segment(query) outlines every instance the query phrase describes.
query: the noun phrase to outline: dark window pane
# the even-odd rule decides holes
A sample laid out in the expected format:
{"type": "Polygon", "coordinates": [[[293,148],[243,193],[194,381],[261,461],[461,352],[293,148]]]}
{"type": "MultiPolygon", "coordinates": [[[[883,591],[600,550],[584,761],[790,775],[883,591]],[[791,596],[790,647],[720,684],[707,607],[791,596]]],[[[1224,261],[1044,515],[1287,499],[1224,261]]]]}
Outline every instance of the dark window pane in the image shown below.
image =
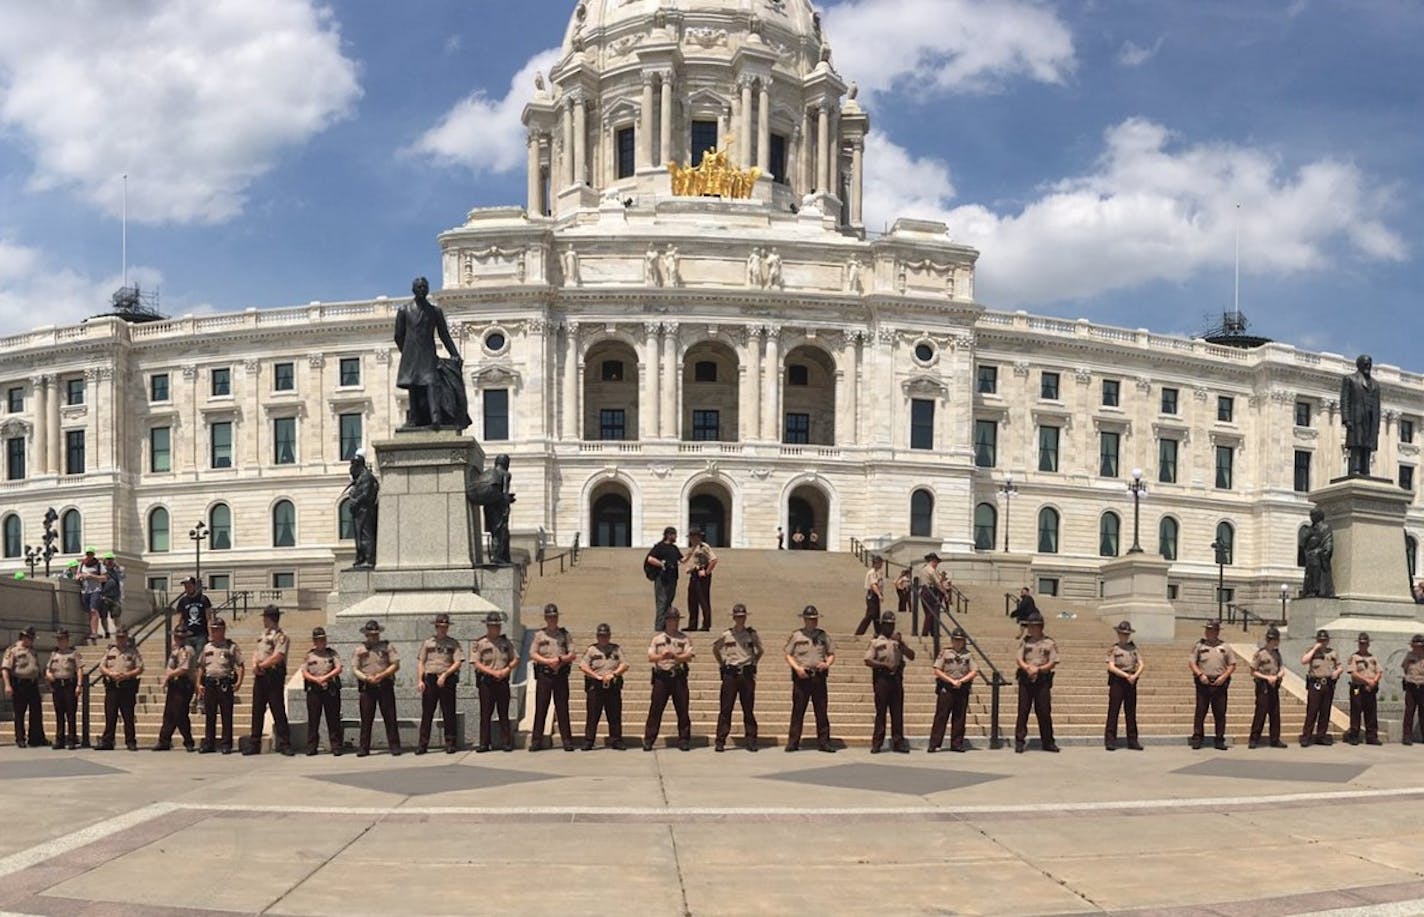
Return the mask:
{"type": "Polygon", "coordinates": [[[1414,443],[1414,423],[1412,420],[1402,419],[1399,422],[1399,434],[1401,443],[1414,443]]]}
{"type": "Polygon", "coordinates": [[[290,362],[281,362],[274,365],[273,385],[274,391],[290,391],[295,389],[295,373],[294,364],[290,362]]]}
{"type": "Polygon", "coordinates": [[[1056,372],[1048,372],[1044,371],[1041,376],[1041,398],[1049,400],[1057,400],[1059,396],[1060,374],[1056,372]]]}
{"type": "Polygon", "coordinates": [[[294,464],[296,460],[296,418],[275,418],[273,422],[273,429],[274,463],[278,465],[294,464]]]}
{"type": "Polygon", "coordinates": [[[148,550],[152,552],[166,552],[170,550],[170,524],[169,515],[166,509],[160,507],[155,509],[149,514],[148,550]]]}
{"type": "Polygon", "coordinates": [[[785,419],[785,425],[784,442],[788,444],[809,444],[810,422],[809,414],[803,413],[787,413],[785,419]]]}
{"type": "Polygon", "coordinates": [[[911,415],[910,448],[930,450],[934,448],[934,427],[935,405],[932,400],[924,399],[911,399],[911,415]]]}
{"type": "Polygon", "coordinates": [[[1164,517],[1159,524],[1159,554],[1166,560],[1173,561],[1177,560],[1179,526],[1176,520],[1170,517],[1164,517]]]}
{"type": "Polygon", "coordinates": [[[931,537],[933,526],[934,496],[929,492],[918,488],[911,494],[911,505],[910,536],[915,537],[931,537]]]}
{"type": "Polygon", "coordinates": [[[1217,406],[1217,420],[1223,422],[1232,422],[1234,418],[1234,398],[1227,396],[1219,396],[1217,406]]]}
{"type": "Polygon", "coordinates": [[[172,470],[171,453],[171,430],[168,426],[150,429],[150,471],[156,473],[165,473],[172,470]]]}
{"type": "Polygon", "coordinates": [[[347,413],[339,416],[339,458],[343,461],[350,461],[361,447],[363,440],[363,415],[359,413],[347,413]]]}
{"type": "Polygon", "coordinates": [[[1309,402],[1299,401],[1295,405],[1295,425],[1301,427],[1309,427],[1311,424],[1311,405],[1309,402]]]}
{"type": "Polygon", "coordinates": [[[273,522],[273,547],[291,547],[296,545],[295,530],[295,506],[289,501],[283,500],[274,505],[272,518],[273,522]]]}
{"type": "Polygon", "coordinates": [[[226,396],[231,395],[231,372],[229,368],[216,368],[211,371],[211,396],[226,396]]]}
{"type": "Polygon", "coordinates": [[[4,554],[5,558],[13,558],[22,556],[22,526],[19,516],[14,514],[10,514],[5,517],[3,526],[4,554]]]}
{"type": "Polygon", "coordinates": [[[717,150],[719,140],[718,135],[718,122],[712,121],[694,120],[691,125],[690,136],[690,147],[692,163],[694,167],[700,164],[706,152],[717,150]]]}
{"type": "MultiPolygon", "coordinates": [[[[622,360],[604,360],[601,365],[600,373],[601,381],[608,382],[621,382],[624,378],[624,365],[622,360]]],[[[714,366],[714,382],[715,380],[715,364],[714,366]]]]}
{"type": "Polygon", "coordinates": [[[361,362],[359,357],[346,357],[340,359],[339,368],[339,386],[356,386],[361,384],[361,362]]]}
{"type": "Polygon", "coordinates": [[[1414,467],[1409,465],[1401,465],[1399,469],[1399,485],[1403,490],[1413,491],[1414,487],[1414,467]]]}
{"type": "Polygon", "coordinates": [[[693,410],[693,421],[692,440],[697,441],[716,441],[720,439],[720,415],[718,410],[693,410]]]}
{"type": "Polygon", "coordinates": [[[994,467],[997,462],[997,425],[996,421],[976,420],[974,445],[975,463],[977,467],[994,467]]]}
{"type": "Polygon", "coordinates": [[[974,540],[976,550],[992,550],[996,542],[997,509],[992,504],[983,503],[976,505],[974,519],[974,540]]]}
{"type": "Polygon", "coordinates": [[[86,459],[85,450],[85,431],[66,431],[66,474],[71,475],[83,474],[85,470],[86,459]]]}
{"type": "Polygon", "coordinates": [[[616,135],[617,155],[616,178],[621,179],[634,177],[636,168],[636,136],[634,127],[626,127],[618,130],[616,135]]]}
{"type": "Polygon", "coordinates": [[[1234,450],[1232,446],[1217,446],[1215,450],[1215,485],[1217,489],[1231,489],[1233,468],[1234,450]]]}
{"type": "Polygon", "coordinates": [[[73,378],[66,381],[66,405],[81,405],[85,403],[85,380],[82,378],[73,378]]]}
{"type": "Polygon", "coordinates": [[[509,389],[485,389],[482,398],[484,421],[484,438],[489,441],[506,440],[510,439],[509,406],[509,389]]]}
{"type": "Polygon", "coordinates": [[[230,506],[220,503],[212,507],[209,514],[209,532],[208,545],[215,550],[226,550],[232,548],[232,518],[230,506]]]}
{"type": "Polygon", "coordinates": [[[156,374],[150,377],[150,402],[166,402],[170,400],[169,376],[166,374],[156,374]]]}
{"type": "Polygon", "coordinates": [[[980,365],[977,370],[977,391],[982,394],[992,394],[997,392],[998,367],[990,365],[980,365]]]}
{"type": "Polygon", "coordinates": [[[717,364],[713,361],[697,361],[694,366],[694,381],[700,383],[712,383],[716,382],[718,377],[717,368],[717,364]]]}
{"type": "Polygon", "coordinates": [[[1161,391],[1161,412],[1165,414],[1176,414],[1178,411],[1178,389],[1174,388],[1163,388],[1161,391]]]}
{"type": "Polygon", "coordinates": [[[1216,562],[1227,565],[1232,565],[1234,558],[1234,529],[1228,522],[1223,522],[1217,525],[1216,534],[1216,562]]]}
{"type": "Polygon", "coordinates": [[[1043,553],[1058,553],[1059,522],[1059,515],[1056,510],[1046,507],[1040,511],[1038,519],[1038,552],[1043,553]]]}
{"type": "Polygon", "coordinates": [[[62,554],[77,555],[81,552],[82,538],[82,518],[78,510],[70,509],[63,513],[60,520],[60,537],[62,554]]]}
{"type": "Polygon", "coordinates": [[[211,468],[218,469],[232,467],[233,457],[232,424],[228,422],[217,422],[210,425],[211,453],[211,468]]]}
{"type": "Polygon", "coordinates": [[[1109,512],[1103,515],[1100,520],[1100,533],[1099,556],[1106,557],[1115,557],[1119,555],[1120,519],[1115,513],[1109,512]]]}
{"type": "Polygon", "coordinates": [[[1159,482],[1166,483],[1175,483],[1177,478],[1178,441],[1172,439],[1161,439],[1159,443],[1159,482]]]}
{"type": "Polygon", "coordinates": [[[1119,455],[1120,433],[1104,431],[1100,435],[1100,476],[1107,477],[1116,477],[1119,473],[1119,455]]]}
{"type": "Polygon", "coordinates": [[[1294,454],[1294,478],[1293,487],[1294,491],[1304,493],[1311,489],[1311,467],[1312,453],[1308,451],[1296,450],[1294,454]]]}
{"type": "Polygon", "coordinates": [[[1039,455],[1038,470],[1045,472],[1057,472],[1059,468],[1059,452],[1060,428],[1046,426],[1039,429],[1039,455]]]}
{"type": "Polygon", "coordinates": [[[355,535],[350,500],[346,499],[340,503],[338,513],[338,540],[354,540],[355,535]]]}
{"type": "Polygon", "coordinates": [[[600,440],[619,441],[626,439],[626,412],[622,409],[601,409],[600,414],[600,440]]]}
{"type": "Polygon", "coordinates": [[[783,185],[788,184],[787,153],[786,136],[773,133],[770,137],[769,150],[769,166],[774,182],[783,185]]]}
{"type": "Polygon", "coordinates": [[[24,409],[24,392],[23,388],[17,387],[13,387],[7,390],[7,408],[9,413],[21,413],[24,409]]]}
{"type": "Polygon", "coordinates": [[[1102,397],[1101,402],[1103,406],[1110,406],[1115,407],[1120,405],[1120,384],[1119,380],[1108,380],[1104,379],[1102,383],[1102,397]]]}
{"type": "Polygon", "coordinates": [[[6,474],[7,480],[16,481],[25,479],[26,473],[26,440],[22,437],[11,437],[6,442],[6,474]]]}

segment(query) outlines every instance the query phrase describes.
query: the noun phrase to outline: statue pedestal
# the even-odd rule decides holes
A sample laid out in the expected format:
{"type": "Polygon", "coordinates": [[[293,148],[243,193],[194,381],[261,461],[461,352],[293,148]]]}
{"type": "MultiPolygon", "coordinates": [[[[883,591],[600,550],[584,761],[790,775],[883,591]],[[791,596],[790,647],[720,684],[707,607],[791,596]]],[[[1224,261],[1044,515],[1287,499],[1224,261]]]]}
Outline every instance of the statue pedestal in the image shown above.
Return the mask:
{"type": "Polygon", "coordinates": [[[381,486],[377,534],[377,565],[381,571],[471,570],[479,558],[482,545],[480,515],[469,512],[466,497],[466,481],[483,469],[484,452],[474,438],[444,431],[402,434],[395,439],[375,442],[373,446],[381,486]]]}
{"type": "Polygon", "coordinates": [[[1105,563],[1101,567],[1103,582],[1103,600],[1099,605],[1099,617],[1105,624],[1114,625],[1123,620],[1129,621],[1135,629],[1134,641],[1141,643],[1170,642],[1175,639],[1175,610],[1166,598],[1169,562],[1157,556],[1136,552],[1105,563]]]}

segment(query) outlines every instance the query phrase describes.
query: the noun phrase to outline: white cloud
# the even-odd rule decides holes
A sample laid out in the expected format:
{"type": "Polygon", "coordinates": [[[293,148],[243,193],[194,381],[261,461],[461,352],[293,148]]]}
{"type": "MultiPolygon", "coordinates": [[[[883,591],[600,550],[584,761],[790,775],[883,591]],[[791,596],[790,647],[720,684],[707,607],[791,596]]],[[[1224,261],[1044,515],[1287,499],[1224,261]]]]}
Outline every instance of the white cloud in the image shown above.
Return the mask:
{"type": "Polygon", "coordinates": [[[144,222],[216,223],[240,213],[251,182],[272,168],[283,150],[303,143],[349,112],[360,94],[356,64],[342,54],[337,27],[329,11],[309,0],[131,0],[121,3],[51,0],[6,5],[4,29],[0,29],[0,123],[21,135],[35,163],[30,188],[69,190],[111,215],[121,207],[121,173],[130,175],[129,218],[144,222]]]}
{"type": "MultiPolygon", "coordinates": [[[[12,331],[32,328],[42,324],[65,324],[72,323],[111,310],[111,295],[123,284],[120,270],[104,278],[83,274],[61,264],[42,250],[0,236],[0,327],[12,331]]],[[[161,273],[152,268],[130,266],[128,282],[138,284],[146,291],[156,290],[162,281],[161,273]]]]}
{"type": "Polygon", "coordinates": [[[872,93],[914,84],[924,88],[963,92],[992,91],[1010,77],[1025,77],[1044,83],[1063,83],[1076,65],[1071,31],[1051,8],[1032,0],[848,0],[825,9],[826,33],[835,50],[835,65],[840,72],[851,75],[872,93]]]}
{"type": "Polygon", "coordinates": [[[1136,68],[1147,62],[1159,52],[1164,42],[1163,37],[1159,37],[1151,46],[1141,46],[1130,40],[1125,42],[1118,54],[1117,59],[1120,65],[1127,68],[1136,68]]]}
{"type": "Polygon", "coordinates": [[[896,148],[893,155],[907,157],[913,168],[871,165],[867,180],[867,224],[875,227],[900,215],[944,219],[955,238],[981,249],[979,292],[985,301],[1004,307],[1077,299],[1158,280],[1183,281],[1202,271],[1230,266],[1234,258],[1234,232],[1240,218],[1243,272],[1282,275],[1328,270],[1348,255],[1373,261],[1398,261],[1408,257],[1405,241],[1380,218],[1390,207],[1390,192],[1367,179],[1353,163],[1321,158],[1290,171],[1273,154],[1257,149],[1226,144],[1177,145],[1166,127],[1144,119],[1130,119],[1105,130],[1105,148],[1092,172],[1055,182],[1016,212],[999,212],[979,204],[953,206],[947,170],[943,184],[925,183],[924,177],[944,168],[935,160],[917,159],[896,148]],[[891,209],[920,203],[916,212],[892,213],[891,209]]]}
{"type": "Polygon", "coordinates": [[[561,55],[560,49],[549,49],[532,57],[512,79],[508,92],[501,99],[493,99],[483,90],[476,90],[456,104],[433,126],[411,144],[404,152],[428,157],[443,165],[461,166],[477,172],[501,173],[523,168],[527,161],[526,133],[520,118],[524,107],[533,98],[535,72],[547,73],[561,55]]]}

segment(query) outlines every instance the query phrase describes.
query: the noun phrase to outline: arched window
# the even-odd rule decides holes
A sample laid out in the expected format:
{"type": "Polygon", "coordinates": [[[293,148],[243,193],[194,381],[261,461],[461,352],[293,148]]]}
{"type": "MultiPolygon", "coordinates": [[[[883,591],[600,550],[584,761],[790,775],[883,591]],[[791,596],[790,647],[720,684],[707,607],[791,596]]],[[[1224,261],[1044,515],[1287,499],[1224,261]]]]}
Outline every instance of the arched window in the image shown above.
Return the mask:
{"type": "Polygon", "coordinates": [[[6,515],[3,522],[3,557],[8,558],[20,557],[22,553],[22,531],[21,520],[17,514],[12,513],[6,515]]]}
{"type": "Polygon", "coordinates": [[[1100,517],[1099,534],[1099,555],[1103,557],[1115,557],[1119,555],[1121,518],[1115,513],[1110,511],[1105,513],[1100,517]]]}
{"type": "Polygon", "coordinates": [[[910,536],[915,537],[931,537],[933,526],[934,497],[928,490],[918,489],[911,494],[910,521],[910,536]]]}
{"type": "Polygon", "coordinates": [[[148,520],[148,551],[153,552],[168,552],[170,548],[170,517],[166,508],[160,506],[155,508],[150,512],[148,520]]]}
{"type": "Polygon", "coordinates": [[[974,542],[976,550],[993,550],[997,540],[997,508],[991,503],[981,503],[976,506],[974,516],[974,542]]]}
{"type": "Polygon", "coordinates": [[[1298,529],[1297,538],[1297,549],[1296,562],[1298,567],[1303,568],[1306,566],[1305,546],[1310,530],[1310,525],[1303,525],[1298,529]]]}
{"type": "Polygon", "coordinates": [[[338,538],[343,541],[354,540],[355,536],[351,507],[349,499],[343,499],[339,505],[338,512],[338,538]]]}
{"type": "Polygon", "coordinates": [[[1217,562],[1230,566],[1234,560],[1234,528],[1229,522],[1223,521],[1216,528],[1217,562]]]}
{"type": "Polygon", "coordinates": [[[1060,517],[1057,510],[1051,507],[1045,507],[1040,510],[1038,517],[1038,545],[1037,549],[1039,553],[1057,554],[1059,549],[1059,533],[1060,517]]]}
{"type": "Polygon", "coordinates": [[[295,527],[296,523],[296,513],[295,508],[291,501],[283,499],[279,501],[273,506],[272,515],[272,543],[274,547],[293,547],[296,543],[295,527]]]}
{"type": "Polygon", "coordinates": [[[82,547],[82,517],[77,509],[69,509],[62,514],[60,520],[60,531],[61,553],[68,555],[77,555],[81,553],[82,547]]]}
{"type": "Polygon", "coordinates": [[[1178,554],[1179,524],[1175,518],[1166,515],[1159,521],[1159,553],[1162,558],[1169,561],[1177,561],[1178,554]]]}
{"type": "Polygon", "coordinates": [[[212,550],[226,550],[232,548],[232,515],[230,507],[224,503],[217,503],[210,509],[208,526],[209,530],[208,546],[212,550]]]}
{"type": "Polygon", "coordinates": [[[1406,557],[1407,567],[1409,575],[1412,580],[1416,573],[1417,566],[1418,546],[1418,541],[1413,535],[1405,534],[1406,557]]]}

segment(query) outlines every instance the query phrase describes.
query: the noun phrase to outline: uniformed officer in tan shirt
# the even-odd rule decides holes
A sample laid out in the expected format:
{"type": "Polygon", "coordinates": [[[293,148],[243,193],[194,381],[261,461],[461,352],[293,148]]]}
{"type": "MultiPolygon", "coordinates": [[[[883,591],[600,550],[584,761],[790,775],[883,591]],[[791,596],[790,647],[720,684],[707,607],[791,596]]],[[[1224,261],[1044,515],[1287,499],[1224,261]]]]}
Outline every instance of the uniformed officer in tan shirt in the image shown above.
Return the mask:
{"type": "Polygon", "coordinates": [[[723,752],[730,732],[733,704],[739,701],[742,709],[746,748],[755,753],[758,749],[758,726],[754,711],[757,667],[764,653],[761,638],[755,629],[747,625],[748,610],[744,603],[736,603],[731,610],[733,626],[724,631],[713,643],[712,652],[720,667],[721,685],[719,700],[719,714],[715,737],[715,751],[723,752]]]}
{"type": "Polygon", "coordinates": [[[711,630],[711,614],[710,591],[712,574],[718,562],[718,557],[706,542],[702,530],[694,528],[688,532],[689,548],[682,556],[681,565],[688,567],[687,603],[689,607],[688,631],[711,630]],[[698,627],[699,619],[702,626],[698,627]]]}
{"type": "Polygon", "coordinates": [[[39,747],[49,743],[44,733],[39,685],[41,670],[38,658],[33,649],[36,632],[32,626],[21,631],[15,644],[11,645],[0,658],[0,677],[3,681],[5,697],[12,698],[16,748],[39,747]]]}
{"type": "Polygon", "coordinates": [[[834,645],[829,635],[819,627],[819,610],[813,605],[806,605],[801,614],[803,626],[791,634],[785,646],[784,654],[792,676],[792,709],[785,750],[792,753],[799,750],[806,708],[809,703],[813,708],[816,724],[818,751],[834,753],[836,749],[832,746],[828,710],[828,673],[836,658],[834,645]]]}
{"type": "Polygon", "coordinates": [[[1059,751],[1054,738],[1051,704],[1051,694],[1054,674],[1059,657],[1056,642],[1043,634],[1044,622],[1041,614],[1036,610],[1019,619],[1026,629],[1026,635],[1020,645],[1016,660],[1016,676],[1018,691],[1018,702],[1015,735],[1015,753],[1023,753],[1026,748],[1029,713],[1033,712],[1038,723],[1042,750],[1055,753],[1059,751]]]}
{"type": "Polygon", "coordinates": [[[1412,745],[1417,730],[1424,738],[1424,634],[1417,634],[1412,637],[1409,650],[1402,662],[1402,690],[1404,697],[1404,710],[1401,745],[1412,745]]]}
{"type": "Polygon", "coordinates": [[[268,604],[263,611],[264,632],[258,639],[252,658],[253,683],[251,735],[243,742],[242,754],[255,755],[260,753],[266,715],[270,709],[273,722],[275,750],[286,756],[293,755],[290,738],[290,730],[285,708],[285,686],[290,640],[280,626],[281,610],[275,605],[268,604]]]}
{"type": "Polygon", "coordinates": [[[1194,647],[1188,659],[1189,668],[1194,676],[1196,700],[1192,735],[1188,743],[1194,749],[1199,749],[1204,742],[1205,716],[1208,709],[1212,712],[1215,730],[1214,748],[1227,751],[1225,735],[1227,701],[1230,678],[1236,668],[1237,663],[1231,648],[1220,640],[1220,623],[1215,620],[1206,622],[1203,637],[1194,647]]]}
{"type": "Polygon", "coordinates": [[[452,755],[457,749],[456,692],[464,656],[460,642],[449,636],[450,616],[441,612],[433,620],[435,633],[423,642],[417,654],[417,690],[421,693],[422,711],[416,755],[424,755],[428,749],[435,710],[438,705],[441,710],[445,752],[452,755]]]}
{"type": "Polygon", "coordinates": [[[941,749],[947,723],[950,727],[950,752],[966,752],[965,741],[968,703],[973,683],[978,674],[977,666],[967,648],[967,633],[959,626],[950,633],[950,644],[942,648],[934,664],[936,707],[927,752],[934,753],[941,749]]]}
{"type": "Polygon", "coordinates": [[[1358,635],[1356,652],[1350,656],[1347,665],[1350,676],[1350,728],[1345,740],[1354,746],[1360,744],[1362,724],[1365,744],[1380,745],[1377,710],[1378,687],[1383,674],[1378,658],[1370,652],[1370,636],[1363,632],[1358,635]]]}
{"type": "Polygon", "coordinates": [[[331,752],[335,757],[343,754],[344,738],[341,711],[341,675],[343,667],[339,653],[329,645],[326,630],[322,627],[315,627],[312,632],[313,647],[305,654],[301,669],[307,713],[307,756],[314,756],[318,753],[321,718],[325,714],[331,752]]]}
{"type": "Polygon", "coordinates": [[[941,566],[942,560],[936,553],[932,552],[925,555],[926,566],[923,568],[920,588],[922,620],[921,636],[932,636],[939,616],[948,603],[952,588],[951,581],[948,574],[941,566]]]}
{"type": "Polygon", "coordinates": [[[476,749],[478,753],[488,752],[491,747],[492,717],[497,713],[505,740],[503,750],[511,753],[515,746],[515,734],[509,717],[510,683],[513,672],[519,661],[518,651],[502,632],[503,619],[499,612],[489,612],[486,617],[487,634],[475,642],[471,651],[471,660],[475,668],[480,710],[479,743],[476,749]]]}
{"type": "Polygon", "coordinates": [[[1109,705],[1105,731],[1105,748],[1110,751],[1116,750],[1117,731],[1119,711],[1125,716],[1128,748],[1132,750],[1143,750],[1138,738],[1136,710],[1138,682],[1146,666],[1132,638],[1134,631],[1129,621],[1122,621],[1115,628],[1118,640],[1108,651],[1106,662],[1109,685],[1109,705]]]}
{"type": "Polygon", "coordinates": [[[172,738],[175,731],[182,737],[184,748],[190,752],[196,749],[191,726],[190,707],[196,688],[194,677],[197,666],[197,655],[187,642],[189,634],[185,627],[180,624],[173,631],[163,679],[165,698],[162,725],[154,751],[166,751],[172,749],[172,738]]]}
{"type": "Polygon", "coordinates": [[[1285,673],[1280,653],[1280,631],[1274,625],[1266,630],[1265,645],[1256,652],[1251,661],[1251,668],[1255,692],[1255,705],[1251,729],[1249,734],[1248,749],[1256,749],[1261,743],[1263,731],[1269,719],[1269,743],[1271,747],[1280,748],[1288,747],[1281,739],[1280,712],[1280,685],[1285,673]]]}
{"type": "Polygon", "coordinates": [[[690,751],[691,725],[688,680],[689,663],[695,658],[690,639],[679,629],[680,611],[673,605],[666,610],[663,630],[654,636],[649,646],[647,657],[652,666],[652,687],[649,711],[645,727],[642,746],[645,752],[652,751],[668,701],[672,701],[676,715],[679,750],[690,751]]]}
{"type": "Polygon", "coordinates": [[[1307,708],[1300,740],[1301,747],[1307,747],[1312,744],[1331,745],[1334,739],[1328,733],[1330,716],[1336,684],[1344,669],[1335,650],[1331,645],[1328,631],[1321,629],[1316,632],[1316,642],[1301,656],[1301,664],[1306,666],[1307,708]]]}
{"type": "Polygon", "coordinates": [[[600,718],[606,713],[608,723],[610,747],[622,751],[625,747],[622,735],[622,697],[623,677],[629,666],[622,656],[619,645],[611,641],[611,626],[601,622],[596,629],[596,642],[587,648],[578,665],[585,676],[586,715],[583,750],[593,750],[600,718]]]}
{"type": "Polygon", "coordinates": [[[78,649],[72,646],[70,632],[65,628],[56,633],[56,649],[51,653],[46,667],[45,678],[50,687],[56,716],[56,734],[53,747],[56,751],[63,748],[78,749],[79,743],[76,722],[78,694],[78,681],[83,668],[82,658],[78,649]]]}
{"type": "Polygon", "coordinates": [[[564,750],[570,752],[574,750],[569,708],[569,679],[576,656],[573,650],[571,638],[567,630],[559,625],[559,611],[557,605],[550,603],[544,606],[545,627],[533,633],[530,649],[530,659],[533,664],[536,688],[535,714],[529,745],[530,752],[542,750],[548,711],[551,703],[564,750]]]}
{"type": "Polygon", "coordinates": [[[877,627],[881,616],[885,578],[884,573],[884,561],[882,557],[876,556],[871,559],[871,567],[867,571],[864,578],[865,604],[865,612],[855,632],[855,636],[861,636],[871,629],[877,627]]]}
{"type": "Polygon", "coordinates": [[[364,642],[353,651],[351,669],[357,683],[360,715],[360,722],[357,757],[369,755],[375,712],[379,708],[384,725],[389,753],[398,757],[402,752],[394,689],[394,677],[402,665],[397,648],[381,638],[383,628],[377,620],[367,620],[362,629],[364,642]]]}
{"type": "Polygon", "coordinates": [[[244,679],[245,667],[240,650],[236,644],[226,638],[226,621],[215,616],[209,623],[209,640],[203,647],[198,660],[198,690],[205,712],[205,730],[204,739],[199,748],[199,753],[213,753],[220,748],[215,743],[217,720],[220,713],[222,724],[221,752],[226,755],[232,751],[233,714],[234,698],[244,679]]]}
{"type": "Polygon", "coordinates": [[[891,726],[891,748],[894,752],[909,753],[909,745],[904,734],[904,694],[903,675],[906,662],[915,658],[915,651],[904,643],[901,634],[895,629],[896,613],[887,610],[881,618],[879,632],[870,641],[864,656],[864,664],[871,669],[875,711],[871,748],[871,754],[881,753],[885,737],[885,722],[888,716],[891,726]]]}
{"type": "Polygon", "coordinates": [[[113,750],[117,721],[122,716],[126,746],[129,751],[137,751],[135,720],[135,707],[141,676],[144,670],[143,659],[136,646],[132,644],[127,628],[121,625],[114,633],[115,642],[109,649],[99,667],[99,672],[105,683],[105,727],[96,750],[113,750]]]}

